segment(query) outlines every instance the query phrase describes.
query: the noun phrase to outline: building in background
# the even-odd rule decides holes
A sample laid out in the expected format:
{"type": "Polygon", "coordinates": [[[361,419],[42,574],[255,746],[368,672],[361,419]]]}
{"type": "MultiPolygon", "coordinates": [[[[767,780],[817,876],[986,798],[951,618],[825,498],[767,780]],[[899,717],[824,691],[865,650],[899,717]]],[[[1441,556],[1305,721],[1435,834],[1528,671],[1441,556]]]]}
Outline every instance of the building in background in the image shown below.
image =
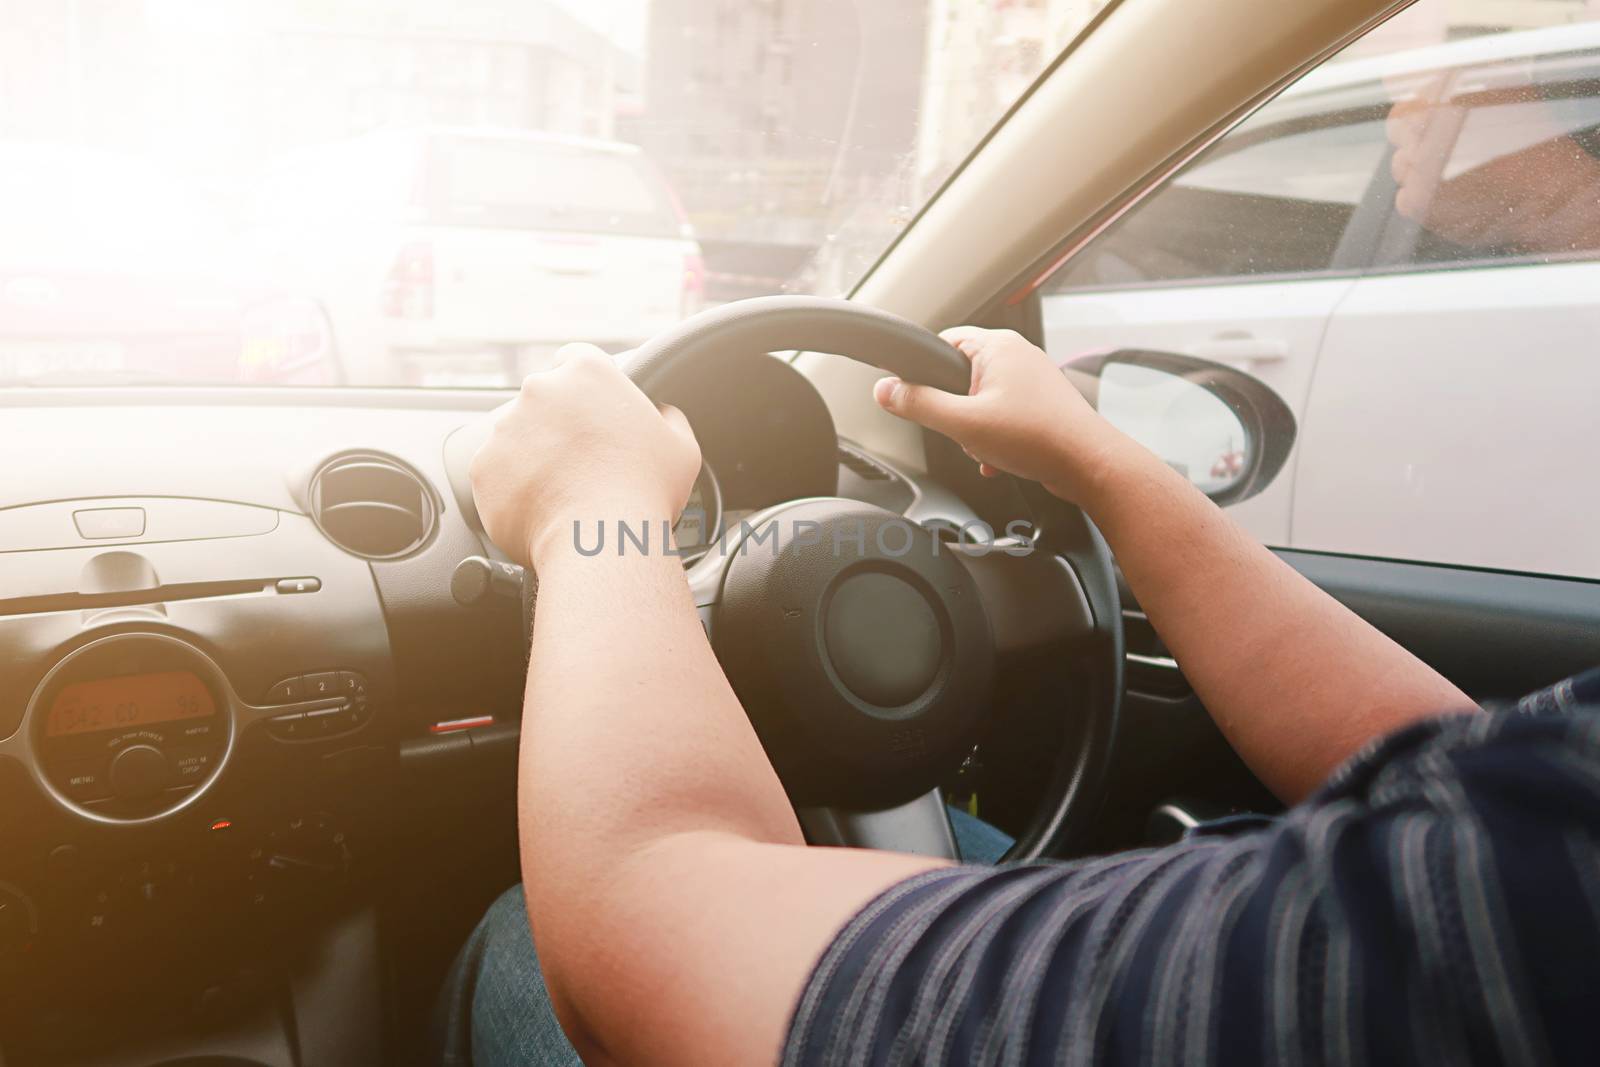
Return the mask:
{"type": "Polygon", "coordinates": [[[281,20],[271,27],[263,60],[292,75],[293,93],[272,102],[285,141],[312,130],[321,137],[336,137],[394,125],[502,126],[611,139],[619,97],[635,91],[640,63],[605,37],[552,3],[521,2],[514,4],[410,4],[408,19],[352,18],[348,7],[342,19],[281,20]]]}
{"type": "Polygon", "coordinates": [[[922,89],[917,148],[917,173],[920,191],[927,194],[950,173],[1053,58],[1106,6],[1108,0],[929,0],[927,60],[922,89]]]}
{"type": "Polygon", "coordinates": [[[706,249],[711,295],[725,298],[775,288],[789,281],[845,214],[877,195],[887,178],[898,173],[913,150],[923,71],[927,0],[874,0],[870,3],[841,3],[836,0],[653,0],[647,41],[645,97],[637,140],[668,172],[706,249]]]}

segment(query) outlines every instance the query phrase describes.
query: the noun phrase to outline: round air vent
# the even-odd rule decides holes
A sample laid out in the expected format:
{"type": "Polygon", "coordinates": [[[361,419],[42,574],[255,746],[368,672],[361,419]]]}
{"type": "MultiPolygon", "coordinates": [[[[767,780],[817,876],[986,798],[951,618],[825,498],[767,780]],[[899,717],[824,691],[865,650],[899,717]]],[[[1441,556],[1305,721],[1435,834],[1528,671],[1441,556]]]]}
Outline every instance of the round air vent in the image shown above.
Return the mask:
{"type": "Polygon", "coordinates": [[[314,475],[310,487],[311,515],[328,538],[349,552],[371,559],[389,559],[404,556],[418,549],[435,531],[437,512],[433,494],[419,474],[392,457],[371,453],[352,453],[331,460],[314,475]]]}

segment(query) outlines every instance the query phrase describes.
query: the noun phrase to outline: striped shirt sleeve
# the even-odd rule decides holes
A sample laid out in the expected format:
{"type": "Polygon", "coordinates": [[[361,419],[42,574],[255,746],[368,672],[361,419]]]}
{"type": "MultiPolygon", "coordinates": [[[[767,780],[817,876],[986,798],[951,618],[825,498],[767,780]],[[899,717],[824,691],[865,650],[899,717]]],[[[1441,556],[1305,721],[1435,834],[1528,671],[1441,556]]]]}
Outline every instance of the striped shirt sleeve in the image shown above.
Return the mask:
{"type": "Polygon", "coordinates": [[[1401,731],[1351,761],[1320,793],[1268,827],[1239,837],[1198,836],[1166,848],[1069,863],[939,869],[893,886],[854,917],[822,955],[794,1013],[783,1056],[785,1067],[874,1064],[1588,1063],[1600,1040],[1600,713],[1527,705],[1519,710],[1442,718],[1401,731]]]}

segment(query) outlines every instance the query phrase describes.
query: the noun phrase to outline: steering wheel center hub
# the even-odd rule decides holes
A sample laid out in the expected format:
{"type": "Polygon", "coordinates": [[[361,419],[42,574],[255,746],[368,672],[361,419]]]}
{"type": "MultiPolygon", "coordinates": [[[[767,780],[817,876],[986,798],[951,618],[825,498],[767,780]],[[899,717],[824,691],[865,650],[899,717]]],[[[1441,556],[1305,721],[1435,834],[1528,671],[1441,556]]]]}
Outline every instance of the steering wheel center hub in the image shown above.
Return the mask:
{"type": "Polygon", "coordinates": [[[911,582],[880,570],[845,575],[834,589],[823,618],[825,648],[834,671],[846,688],[873,709],[894,710],[912,705],[933,683],[944,651],[940,621],[935,607],[911,582]]]}
{"type": "Polygon", "coordinates": [[[954,770],[971,745],[973,730],[987,708],[993,681],[994,639],[974,581],[953,550],[913,521],[872,505],[832,498],[797,501],[754,517],[727,546],[727,563],[713,631],[719,657],[794,801],[862,808],[894,805],[926,792],[954,770]]]}

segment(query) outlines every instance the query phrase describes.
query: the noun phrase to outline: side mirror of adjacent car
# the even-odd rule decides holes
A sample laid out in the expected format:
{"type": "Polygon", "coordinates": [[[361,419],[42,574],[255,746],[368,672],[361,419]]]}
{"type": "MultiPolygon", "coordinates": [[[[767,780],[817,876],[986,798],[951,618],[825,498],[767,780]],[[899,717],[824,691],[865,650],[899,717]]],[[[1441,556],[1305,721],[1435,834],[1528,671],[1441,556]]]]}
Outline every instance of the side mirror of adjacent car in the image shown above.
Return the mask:
{"type": "Polygon", "coordinates": [[[1280,472],[1292,448],[1298,427],[1290,407],[1263,382],[1235,368],[1190,356],[1151,350],[1126,349],[1077,358],[1062,369],[1105,418],[1155,453],[1219,505],[1232,505],[1262,492],[1280,472]]]}

